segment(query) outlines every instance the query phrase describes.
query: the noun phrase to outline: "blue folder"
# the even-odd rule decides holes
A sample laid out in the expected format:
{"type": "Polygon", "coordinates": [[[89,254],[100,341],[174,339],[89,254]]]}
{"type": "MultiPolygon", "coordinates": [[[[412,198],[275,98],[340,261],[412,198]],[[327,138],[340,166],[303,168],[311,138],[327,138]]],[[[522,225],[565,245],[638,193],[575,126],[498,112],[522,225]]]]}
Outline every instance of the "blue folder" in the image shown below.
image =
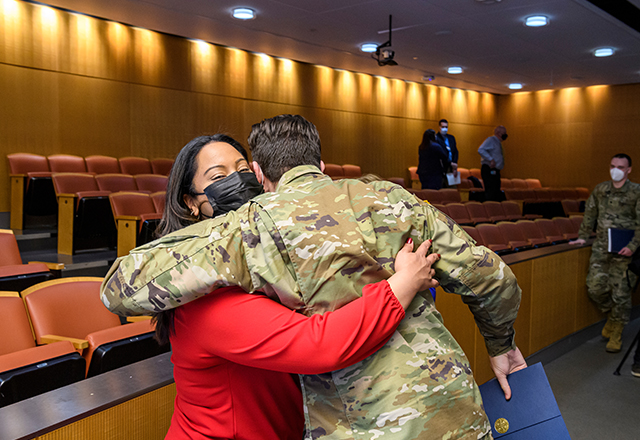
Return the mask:
{"type": "Polygon", "coordinates": [[[608,228],[608,252],[617,253],[623,248],[627,246],[633,239],[635,234],[635,230],[630,229],[608,228]]]}
{"type": "Polygon", "coordinates": [[[516,440],[571,440],[541,363],[537,363],[524,369],[509,375],[508,379],[512,392],[512,398],[507,401],[497,379],[493,379],[479,387],[484,403],[484,407],[492,427],[492,434],[495,439],[516,440]]]}

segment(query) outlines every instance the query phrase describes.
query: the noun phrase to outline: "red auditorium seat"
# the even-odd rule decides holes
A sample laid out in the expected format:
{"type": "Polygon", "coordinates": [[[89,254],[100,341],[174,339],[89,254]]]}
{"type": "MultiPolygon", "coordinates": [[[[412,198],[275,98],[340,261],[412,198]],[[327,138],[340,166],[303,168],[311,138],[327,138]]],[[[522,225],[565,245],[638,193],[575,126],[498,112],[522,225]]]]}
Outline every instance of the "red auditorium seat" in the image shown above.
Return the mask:
{"type": "Polygon", "coordinates": [[[529,188],[526,181],[524,179],[516,178],[512,178],[511,181],[512,188],[517,189],[527,189],[529,188]]]}
{"type": "Polygon", "coordinates": [[[21,293],[28,310],[38,344],[46,344],[63,340],[70,341],[86,360],[87,368],[87,376],[93,376],[167,351],[168,347],[162,348],[153,340],[154,327],[148,319],[129,324],[121,325],[120,318],[106,309],[99,296],[102,278],[88,277],[75,277],[44,282],[30,288],[21,293]],[[124,350],[123,345],[129,345],[128,349],[124,350]]]}
{"type": "Polygon", "coordinates": [[[460,167],[459,166],[457,170],[460,175],[461,180],[466,180],[471,174],[469,170],[470,169],[460,167]]]}
{"type": "Polygon", "coordinates": [[[142,174],[135,176],[137,187],[140,191],[146,191],[152,193],[162,191],[166,191],[168,181],[168,177],[163,175],[153,174],[142,174]]]}
{"type": "Polygon", "coordinates": [[[417,166],[407,167],[407,175],[406,180],[409,185],[408,187],[412,188],[413,189],[421,189],[422,187],[421,183],[417,174],[417,166]]]}
{"type": "MultiPolygon", "coordinates": [[[[583,215],[572,215],[571,214],[570,219],[576,229],[576,231],[579,231],[583,221],[583,215]]],[[[595,231],[591,231],[590,236],[590,237],[594,237],[596,235],[595,231]]]]}
{"type": "Polygon", "coordinates": [[[164,212],[165,205],[166,201],[166,193],[165,191],[161,191],[159,192],[155,192],[151,194],[151,197],[155,208],[155,212],[161,214],[164,212]]]}
{"type": "Polygon", "coordinates": [[[482,240],[482,238],[475,227],[463,225],[464,226],[461,226],[463,229],[476,243],[478,245],[484,246],[484,244],[482,240]]]}
{"type": "Polygon", "coordinates": [[[111,192],[128,191],[138,191],[136,181],[132,175],[124,174],[102,174],[94,176],[99,189],[99,190],[111,192]]]}
{"type": "Polygon", "coordinates": [[[440,211],[446,215],[449,216],[448,210],[447,209],[445,205],[439,204],[432,204],[432,206],[433,206],[440,211]]]}
{"type": "Polygon", "coordinates": [[[536,247],[541,247],[546,246],[552,244],[549,240],[543,233],[539,226],[535,222],[531,220],[520,220],[515,223],[521,228],[524,235],[530,243],[536,247]]]}
{"type": "Polygon", "coordinates": [[[510,246],[512,250],[518,251],[530,249],[534,246],[527,238],[524,234],[520,227],[515,223],[502,221],[497,224],[505,240],[510,246]]]}
{"type": "Polygon", "coordinates": [[[475,223],[471,218],[464,204],[458,203],[452,203],[446,206],[449,217],[457,223],[461,225],[474,225],[475,223]]]}
{"type": "Polygon", "coordinates": [[[566,217],[556,217],[551,220],[557,225],[559,231],[561,232],[565,239],[570,240],[574,240],[578,238],[578,229],[570,219],[566,217]]]}
{"type": "Polygon", "coordinates": [[[117,229],[117,255],[120,256],[126,255],[132,249],[138,246],[151,241],[154,239],[154,233],[162,216],[162,212],[156,213],[156,206],[152,198],[149,194],[137,192],[119,192],[108,195],[110,202],[117,229]]]}
{"type": "Polygon", "coordinates": [[[505,213],[502,205],[500,202],[492,201],[485,201],[483,205],[488,216],[492,222],[496,223],[500,221],[504,221],[509,219],[505,213]]]}
{"type": "Polygon", "coordinates": [[[144,174],[153,174],[153,173],[150,161],[148,159],[140,157],[124,157],[119,159],[119,163],[120,167],[122,173],[127,174],[133,175],[144,174]]]}
{"type": "Polygon", "coordinates": [[[86,167],[88,172],[96,174],[117,174],[121,173],[120,167],[117,158],[108,156],[96,155],[92,155],[85,158],[86,167]]]}
{"type": "Polygon", "coordinates": [[[561,202],[565,216],[569,217],[570,216],[576,214],[580,215],[581,214],[579,208],[579,203],[577,200],[573,199],[566,199],[561,201],[561,202]]]}
{"type": "Polygon", "coordinates": [[[504,214],[507,220],[512,221],[523,219],[522,213],[519,205],[515,202],[509,200],[501,202],[504,214]]]}
{"type": "Polygon", "coordinates": [[[530,189],[543,188],[539,179],[531,178],[527,179],[525,179],[527,186],[530,189]]]}
{"type": "Polygon", "coordinates": [[[62,154],[48,156],[49,165],[52,173],[86,173],[87,170],[84,158],[79,156],[62,154]]]}
{"type": "Polygon", "coordinates": [[[457,203],[461,203],[461,199],[460,194],[457,189],[451,188],[447,188],[439,190],[439,195],[440,199],[444,204],[457,203]]]}
{"type": "Polygon", "coordinates": [[[0,408],[5,406],[72,383],[83,379],[85,375],[85,361],[75,350],[70,341],[62,341],[46,346],[36,346],[34,337],[24,303],[17,292],[0,292],[0,332],[3,336],[0,340],[0,408]]]}
{"type": "Polygon", "coordinates": [[[585,200],[589,198],[590,192],[588,189],[589,188],[580,187],[575,188],[575,189],[578,194],[578,199],[581,200],[585,200]]]}
{"type": "Polygon", "coordinates": [[[505,190],[503,189],[513,188],[513,184],[510,179],[506,178],[501,178],[501,189],[505,190]]]}
{"type": "Polygon", "coordinates": [[[477,168],[471,168],[470,170],[469,168],[470,175],[477,178],[478,179],[482,179],[481,170],[477,168]]]}
{"type": "Polygon", "coordinates": [[[345,164],[346,165],[342,165],[344,177],[346,178],[355,179],[361,177],[362,175],[361,167],[357,165],[345,164]]]}
{"type": "Polygon", "coordinates": [[[391,177],[384,179],[386,180],[399,185],[403,187],[404,188],[406,188],[405,179],[400,177],[391,177]]]}
{"type": "Polygon", "coordinates": [[[533,191],[535,195],[536,202],[542,203],[546,203],[551,201],[551,194],[549,189],[543,188],[534,188],[533,191]]]}
{"type": "Polygon", "coordinates": [[[174,159],[162,158],[157,158],[155,159],[151,159],[150,163],[151,163],[152,170],[153,174],[163,175],[167,176],[169,175],[174,162],[174,159]]]}
{"type": "Polygon", "coordinates": [[[540,227],[540,228],[543,233],[549,240],[553,244],[559,244],[568,241],[563,235],[556,225],[552,220],[548,219],[537,219],[533,221],[540,227]]]}
{"type": "Polygon", "coordinates": [[[476,229],[482,238],[482,240],[486,247],[499,254],[501,254],[511,250],[511,247],[506,240],[497,226],[492,224],[478,224],[476,229]]]}
{"type": "Polygon", "coordinates": [[[483,204],[476,202],[469,202],[465,204],[466,208],[472,221],[477,224],[482,223],[491,223],[491,220],[485,210],[483,204]]]}
{"type": "Polygon", "coordinates": [[[344,174],[344,170],[342,166],[340,165],[330,163],[326,163],[325,165],[324,174],[328,175],[329,176],[334,180],[341,179],[345,178],[344,174]]]}
{"type": "Polygon", "coordinates": [[[562,199],[567,199],[578,200],[579,198],[578,192],[577,192],[575,188],[563,188],[563,195],[562,199]]]}
{"type": "Polygon", "coordinates": [[[425,200],[432,204],[444,204],[443,196],[439,190],[426,189],[422,189],[421,193],[424,198],[422,199],[425,200]]]}

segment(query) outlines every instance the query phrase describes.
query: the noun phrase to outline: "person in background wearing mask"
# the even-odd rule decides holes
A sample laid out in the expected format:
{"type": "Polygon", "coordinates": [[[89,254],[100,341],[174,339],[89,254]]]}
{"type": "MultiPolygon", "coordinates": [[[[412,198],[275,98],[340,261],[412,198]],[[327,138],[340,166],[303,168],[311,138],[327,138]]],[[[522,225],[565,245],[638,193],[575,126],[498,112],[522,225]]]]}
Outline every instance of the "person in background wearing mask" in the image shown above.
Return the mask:
{"type": "Polygon", "coordinates": [[[417,169],[417,173],[420,179],[422,185],[422,189],[430,189],[437,190],[441,189],[446,181],[445,174],[449,166],[447,151],[436,141],[436,134],[433,129],[429,129],[424,132],[422,141],[419,147],[419,164],[417,169]]]}
{"type": "Polygon", "coordinates": [[[569,243],[583,246],[597,222],[596,238],[593,244],[589,271],[586,282],[589,296],[603,313],[607,314],[608,318],[601,335],[608,340],[605,351],[613,353],[620,352],[622,345],[621,337],[624,327],[629,321],[632,302],[631,295],[637,280],[635,274],[627,270],[633,254],[640,245],[640,185],[627,180],[632,168],[632,159],[626,154],[617,154],[611,159],[610,170],[611,180],[597,185],[586,202],[585,212],[578,239],[569,243]],[[608,253],[608,228],[635,230],[632,240],[617,253],[608,253]]]}
{"type": "MultiPolygon", "coordinates": [[[[448,121],[442,118],[439,122],[439,130],[436,136],[436,140],[443,148],[448,155],[448,161],[450,164],[449,168],[444,172],[448,173],[454,173],[454,176],[457,176],[458,160],[458,155],[459,157],[455,136],[448,134],[448,121]]],[[[449,186],[446,177],[443,183],[445,187],[449,186]]]]}
{"type": "Polygon", "coordinates": [[[494,129],[494,135],[487,138],[478,149],[481,159],[481,175],[483,180],[485,191],[485,200],[500,201],[504,199],[501,189],[501,177],[500,172],[504,166],[504,159],[502,141],[506,140],[508,136],[504,126],[500,125],[494,129]]]}

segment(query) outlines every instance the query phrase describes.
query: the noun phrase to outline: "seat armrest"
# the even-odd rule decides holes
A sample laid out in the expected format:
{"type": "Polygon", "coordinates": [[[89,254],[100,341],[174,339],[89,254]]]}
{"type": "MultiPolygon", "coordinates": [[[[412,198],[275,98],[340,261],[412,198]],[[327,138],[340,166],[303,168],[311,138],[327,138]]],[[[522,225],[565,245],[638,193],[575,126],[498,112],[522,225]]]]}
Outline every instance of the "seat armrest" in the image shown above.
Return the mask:
{"type": "Polygon", "coordinates": [[[56,335],[44,335],[40,337],[40,341],[44,344],[48,344],[61,341],[68,341],[72,343],[75,349],[81,350],[88,347],[89,343],[87,340],[67,337],[56,335]]]}
{"type": "Polygon", "coordinates": [[[115,217],[116,221],[118,220],[137,221],[141,219],[140,216],[128,215],[119,215],[115,217]]]}
{"type": "Polygon", "coordinates": [[[130,323],[134,323],[136,322],[149,320],[153,317],[149,316],[128,316],[127,318],[126,316],[126,321],[130,323]]]}
{"type": "Polygon", "coordinates": [[[43,262],[39,261],[29,261],[28,264],[45,264],[49,269],[50,270],[55,270],[59,271],[64,269],[65,267],[64,263],[43,262]]]}

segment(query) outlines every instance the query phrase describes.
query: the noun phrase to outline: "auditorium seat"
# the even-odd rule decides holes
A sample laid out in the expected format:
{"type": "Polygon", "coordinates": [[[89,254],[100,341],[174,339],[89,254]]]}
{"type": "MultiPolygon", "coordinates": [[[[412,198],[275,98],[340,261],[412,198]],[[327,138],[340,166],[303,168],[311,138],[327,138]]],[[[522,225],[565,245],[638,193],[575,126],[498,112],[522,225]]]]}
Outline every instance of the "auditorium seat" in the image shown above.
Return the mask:
{"type": "Polygon", "coordinates": [[[135,179],[138,190],[147,192],[152,193],[162,191],[166,191],[168,181],[168,177],[163,175],[153,174],[141,174],[135,176],[135,179]]]}
{"type": "Polygon", "coordinates": [[[500,221],[504,221],[509,219],[505,213],[503,209],[503,205],[499,202],[493,201],[487,201],[483,203],[487,215],[492,222],[496,223],[500,221]]]}
{"type": "Polygon", "coordinates": [[[460,167],[459,166],[457,170],[460,175],[461,181],[464,180],[468,179],[468,178],[471,174],[469,170],[470,169],[460,167]]]}
{"type": "Polygon", "coordinates": [[[174,159],[162,158],[155,158],[150,161],[152,169],[152,173],[155,174],[167,176],[169,175],[174,162],[174,159]]]}
{"type": "Polygon", "coordinates": [[[458,203],[452,203],[446,206],[448,216],[457,223],[461,225],[474,225],[475,223],[471,218],[464,204],[458,203]]]}
{"type": "Polygon", "coordinates": [[[406,179],[408,186],[409,187],[413,189],[421,189],[422,187],[421,183],[417,174],[417,166],[412,166],[407,168],[407,175],[406,179]]]}
{"type": "Polygon", "coordinates": [[[517,189],[527,189],[529,188],[526,181],[524,179],[516,178],[512,178],[511,181],[512,188],[517,189]]]}
{"type": "Polygon", "coordinates": [[[477,178],[478,179],[482,179],[481,170],[477,168],[471,168],[470,170],[469,168],[470,175],[477,178]]]}
{"type": "Polygon", "coordinates": [[[399,185],[403,187],[404,188],[406,188],[405,179],[400,177],[391,177],[384,179],[386,180],[399,185]]]}
{"type": "Polygon", "coordinates": [[[88,172],[96,174],[117,174],[121,173],[120,167],[117,158],[108,156],[96,155],[86,156],[85,159],[86,166],[88,172]]]}
{"type": "Polygon", "coordinates": [[[140,157],[125,157],[119,158],[119,162],[120,168],[122,173],[127,174],[133,175],[142,174],[153,174],[153,173],[150,161],[148,159],[140,157]]]}
{"type": "Polygon", "coordinates": [[[428,189],[424,189],[420,192],[423,197],[423,200],[425,200],[432,204],[444,204],[443,202],[443,198],[442,193],[438,190],[428,189]]]}
{"type": "Polygon", "coordinates": [[[559,231],[561,232],[565,239],[570,240],[574,240],[578,238],[578,233],[579,225],[577,228],[574,224],[569,218],[565,217],[555,217],[551,220],[557,225],[559,231]]]}
{"type": "Polygon", "coordinates": [[[79,156],[64,154],[48,155],[48,160],[51,172],[54,173],[83,173],[87,172],[86,164],[84,158],[79,156]]]}
{"type": "Polygon", "coordinates": [[[3,336],[0,340],[0,408],[5,406],[72,383],[81,380],[85,377],[86,362],[75,350],[72,344],[68,341],[62,341],[46,346],[36,346],[35,340],[23,301],[17,292],[0,292],[0,332],[3,336]]]}
{"type": "Polygon", "coordinates": [[[568,217],[572,215],[576,214],[580,215],[581,213],[579,209],[579,203],[577,200],[573,199],[566,199],[561,201],[561,202],[565,216],[568,217]]]}
{"type": "Polygon", "coordinates": [[[549,188],[548,190],[549,196],[551,201],[558,202],[564,199],[565,197],[565,191],[561,188],[549,188]]]}
{"type": "Polygon", "coordinates": [[[343,166],[342,164],[343,172],[345,178],[356,179],[362,176],[361,166],[349,164],[344,164],[343,166]]]}
{"type": "Polygon", "coordinates": [[[471,201],[464,205],[466,208],[472,221],[477,224],[482,223],[491,223],[491,220],[486,212],[482,203],[471,201]]]}
{"type": "Polygon", "coordinates": [[[562,199],[567,199],[576,200],[580,199],[578,193],[575,188],[563,188],[563,194],[562,199]]]}
{"type": "Polygon", "coordinates": [[[106,309],[100,298],[100,285],[104,279],[93,277],[75,277],[44,282],[30,288],[21,293],[26,305],[32,324],[37,343],[44,344],[60,341],[69,341],[81,352],[87,363],[87,376],[90,377],[167,351],[169,347],[160,347],[153,338],[154,327],[149,320],[142,320],[134,323],[121,325],[120,318],[106,309]]]}
{"type": "Polygon", "coordinates": [[[552,244],[557,244],[564,243],[568,241],[568,239],[564,237],[562,233],[558,228],[556,224],[550,219],[536,219],[535,222],[540,228],[542,232],[548,239],[552,244]]]}
{"type": "Polygon", "coordinates": [[[22,230],[32,221],[35,225],[50,224],[55,224],[55,216],[57,212],[57,204],[48,161],[46,157],[39,155],[27,153],[16,153],[7,155],[10,171],[10,185],[11,199],[10,228],[22,230]]]}
{"type": "Polygon", "coordinates": [[[48,280],[60,275],[60,271],[63,269],[64,265],[60,263],[48,263],[34,262],[30,264],[23,264],[16,239],[12,230],[6,230],[0,229],[0,263],[0,291],[20,291],[40,282],[48,280]]]}
{"type": "Polygon", "coordinates": [[[138,191],[136,181],[132,175],[124,174],[114,174],[111,173],[96,175],[95,179],[98,186],[99,190],[111,192],[128,191],[138,191]]]}
{"type": "Polygon", "coordinates": [[[529,249],[533,248],[533,244],[527,239],[522,230],[516,223],[505,221],[500,221],[497,225],[501,232],[505,240],[510,246],[514,251],[520,251],[529,249]]]}
{"type": "Polygon", "coordinates": [[[512,221],[521,220],[519,219],[524,219],[519,204],[513,201],[508,200],[500,202],[505,216],[507,220],[512,221]]]}
{"type": "Polygon", "coordinates": [[[504,254],[511,250],[511,247],[506,240],[497,226],[492,224],[480,224],[476,225],[476,229],[481,237],[484,244],[487,247],[498,254],[504,254]]]}
{"type": "Polygon", "coordinates": [[[166,192],[164,191],[159,191],[161,192],[156,192],[151,194],[151,197],[155,208],[155,212],[158,213],[162,214],[164,212],[166,200],[166,192]]]}
{"type": "Polygon", "coordinates": [[[112,213],[108,198],[109,192],[100,190],[94,175],[78,173],[54,173],[52,177],[59,203],[58,238],[58,254],[73,255],[76,250],[109,247],[115,247],[116,232],[112,213]]]}
{"type": "Polygon", "coordinates": [[[137,192],[119,192],[108,195],[116,225],[117,231],[117,253],[118,257],[128,254],[131,249],[151,241],[154,239],[154,233],[162,216],[162,212],[157,213],[155,205],[152,198],[149,194],[137,192]]]}
{"type": "Polygon", "coordinates": [[[461,199],[460,194],[457,189],[451,188],[446,188],[439,190],[439,197],[443,204],[457,203],[461,203],[461,199]]]}
{"type": "Polygon", "coordinates": [[[524,235],[531,244],[536,248],[550,245],[551,243],[547,237],[543,233],[539,226],[535,222],[531,220],[520,220],[515,223],[521,228],[524,235]]]}
{"type": "Polygon", "coordinates": [[[330,177],[334,180],[341,179],[345,178],[344,174],[344,170],[342,166],[337,164],[327,163],[325,165],[324,174],[328,175],[330,177]]]}
{"type": "Polygon", "coordinates": [[[433,208],[434,207],[446,215],[450,217],[447,209],[445,205],[439,204],[432,204],[433,208]]]}
{"type": "Polygon", "coordinates": [[[578,195],[578,199],[581,200],[585,200],[589,198],[590,192],[588,189],[589,188],[580,187],[575,188],[575,189],[578,195]]]}
{"type": "Polygon", "coordinates": [[[510,179],[506,178],[501,178],[501,189],[505,190],[503,189],[513,188],[513,184],[510,179]]]}
{"type": "Polygon", "coordinates": [[[527,178],[529,179],[525,179],[527,186],[530,189],[543,188],[539,179],[531,178],[527,178]]]}
{"type": "Polygon", "coordinates": [[[552,201],[551,197],[551,193],[549,189],[543,188],[533,188],[533,191],[535,195],[536,202],[541,203],[547,203],[552,201]]]}
{"type": "Polygon", "coordinates": [[[476,243],[477,245],[484,246],[484,244],[482,240],[482,238],[475,227],[463,225],[462,228],[476,243]]]}

